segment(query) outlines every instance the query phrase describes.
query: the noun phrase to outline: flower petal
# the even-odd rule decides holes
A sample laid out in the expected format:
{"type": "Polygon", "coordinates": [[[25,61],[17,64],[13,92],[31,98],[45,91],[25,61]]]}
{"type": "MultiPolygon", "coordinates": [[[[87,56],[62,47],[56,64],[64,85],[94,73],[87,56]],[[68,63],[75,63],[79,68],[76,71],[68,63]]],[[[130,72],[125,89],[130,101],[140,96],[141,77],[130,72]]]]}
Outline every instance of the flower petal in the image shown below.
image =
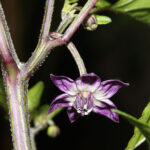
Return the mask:
{"type": "Polygon", "coordinates": [[[92,73],[88,73],[90,74],[85,74],[80,77],[75,81],[78,89],[81,91],[86,91],[93,92],[99,87],[101,83],[101,80],[96,74],[92,73]]]}
{"type": "Polygon", "coordinates": [[[52,74],[51,73],[50,77],[54,84],[62,91],[66,93],[71,95],[75,95],[77,92],[77,88],[75,82],[71,79],[67,77],[63,76],[56,76],[52,74]]]}
{"type": "Polygon", "coordinates": [[[93,112],[103,115],[107,117],[117,123],[119,122],[119,117],[117,113],[112,111],[112,107],[104,103],[103,104],[102,102],[100,107],[98,106],[94,106],[93,108],[93,112]]]}
{"type": "Polygon", "coordinates": [[[103,99],[99,100],[95,99],[93,101],[95,106],[97,106],[101,107],[102,103],[104,103],[108,105],[113,108],[116,108],[115,104],[109,99],[103,99]]]}
{"type": "Polygon", "coordinates": [[[95,94],[94,92],[94,97],[99,100],[104,99],[102,98],[106,99],[111,97],[118,92],[119,89],[124,86],[129,86],[129,83],[125,83],[119,80],[105,80],[107,81],[103,81],[101,84],[101,85],[98,90],[96,90],[95,94]]]}
{"type": "Polygon", "coordinates": [[[58,95],[52,102],[50,106],[50,108],[48,112],[48,114],[49,114],[55,110],[62,107],[68,107],[72,106],[74,101],[73,102],[73,98],[76,99],[73,97],[71,97],[67,94],[60,94],[62,95],[58,95]]]}
{"type": "Polygon", "coordinates": [[[71,107],[70,106],[67,110],[67,112],[70,122],[72,123],[78,119],[81,115],[80,114],[76,112],[75,108],[71,107]]]}

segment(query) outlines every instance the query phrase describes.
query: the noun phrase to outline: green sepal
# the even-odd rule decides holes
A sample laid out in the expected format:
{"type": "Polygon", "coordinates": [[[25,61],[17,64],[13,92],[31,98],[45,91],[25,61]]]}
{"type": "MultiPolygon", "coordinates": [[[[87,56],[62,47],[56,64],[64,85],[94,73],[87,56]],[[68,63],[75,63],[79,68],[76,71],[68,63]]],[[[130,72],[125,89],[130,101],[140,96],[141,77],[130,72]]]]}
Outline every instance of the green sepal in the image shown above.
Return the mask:
{"type": "Polygon", "coordinates": [[[28,94],[28,106],[29,112],[32,112],[37,109],[37,108],[40,104],[41,97],[43,93],[44,89],[44,83],[41,81],[40,81],[36,83],[33,87],[29,89],[28,94]]]}
{"type": "Polygon", "coordinates": [[[42,124],[40,123],[44,124],[48,122],[50,120],[51,120],[65,108],[59,108],[52,112],[53,113],[48,114],[48,113],[50,106],[47,104],[40,106],[40,108],[35,112],[33,120],[34,124],[38,123],[42,124]]]}
{"type": "Polygon", "coordinates": [[[46,125],[47,124],[48,116],[47,114],[49,109],[49,105],[45,104],[46,105],[42,105],[36,112],[33,119],[34,125],[39,124],[46,125]]]}
{"type": "MultiPolygon", "coordinates": [[[[136,118],[126,113],[116,109],[113,109],[113,111],[114,111],[120,115],[124,118],[130,122],[128,123],[130,123],[134,126],[136,126],[145,137],[147,142],[149,146],[150,149],[150,125],[149,125],[145,123],[140,120],[139,120],[136,118]]],[[[128,150],[133,150],[131,149],[125,149],[128,150]]]]}
{"type": "Polygon", "coordinates": [[[112,21],[110,17],[101,15],[94,15],[96,16],[97,24],[99,25],[103,25],[111,23],[112,21]]]}
{"type": "MultiPolygon", "coordinates": [[[[146,140],[142,133],[140,131],[137,127],[135,127],[133,136],[131,138],[126,148],[126,150],[134,149],[140,145],[146,140]]],[[[150,125],[150,102],[149,102],[142,113],[142,116],[138,119],[141,121],[149,125],[150,125]]]]}

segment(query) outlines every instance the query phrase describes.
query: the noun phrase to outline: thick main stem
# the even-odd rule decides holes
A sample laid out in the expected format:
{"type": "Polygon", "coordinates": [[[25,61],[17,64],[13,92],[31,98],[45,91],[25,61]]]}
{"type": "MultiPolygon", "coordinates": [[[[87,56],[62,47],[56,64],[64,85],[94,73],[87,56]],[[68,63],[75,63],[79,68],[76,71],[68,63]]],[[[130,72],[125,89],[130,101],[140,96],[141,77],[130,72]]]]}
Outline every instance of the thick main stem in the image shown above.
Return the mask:
{"type": "Polygon", "coordinates": [[[25,87],[26,85],[26,81],[23,76],[24,75],[20,72],[23,72],[23,66],[19,60],[15,51],[10,35],[2,7],[0,2],[0,53],[2,60],[2,68],[3,76],[5,84],[9,107],[10,120],[11,126],[12,134],[14,149],[17,150],[31,150],[31,146],[29,130],[29,123],[27,110],[28,108],[26,105],[27,100],[26,93],[27,88],[25,87]]]}
{"type": "Polygon", "coordinates": [[[22,76],[20,72],[16,72],[16,75],[10,78],[10,76],[6,73],[4,74],[4,78],[6,86],[6,90],[8,99],[9,109],[10,118],[12,133],[13,141],[13,145],[15,150],[31,150],[31,145],[29,129],[30,129],[29,123],[29,119],[27,113],[27,105],[26,107],[27,97],[26,92],[28,91],[24,91],[27,89],[26,86],[27,83],[22,79],[22,76]]]}

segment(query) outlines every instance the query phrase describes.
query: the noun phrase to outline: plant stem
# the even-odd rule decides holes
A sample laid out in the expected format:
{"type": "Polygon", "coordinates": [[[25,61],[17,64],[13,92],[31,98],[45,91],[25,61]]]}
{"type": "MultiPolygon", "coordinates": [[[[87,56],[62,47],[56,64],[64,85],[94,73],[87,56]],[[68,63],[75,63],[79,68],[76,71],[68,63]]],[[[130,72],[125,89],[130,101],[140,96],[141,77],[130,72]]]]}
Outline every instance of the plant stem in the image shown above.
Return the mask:
{"type": "Polygon", "coordinates": [[[48,37],[49,35],[50,28],[51,24],[53,11],[54,7],[54,0],[47,0],[46,3],[44,15],[43,22],[41,30],[41,36],[43,39],[48,37]]]}
{"type": "Polygon", "coordinates": [[[13,145],[15,150],[31,150],[31,147],[29,129],[30,129],[29,124],[27,108],[28,108],[26,102],[27,104],[26,89],[27,91],[26,82],[28,82],[24,79],[23,81],[23,77],[21,69],[23,70],[23,66],[19,60],[15,51],[10,35],[5,18],[2,7],[0,2],[0,52],[2,60],[2,70],[5,86],[8,102],[9,111],[11,127],[13,141],[13,145]]]}
{"type": "Polygon", "coordinates": [[[0,54],[2,58],[2,60],[8,72],[10,72],[14,69],[17,69],[20,64],[19,60],[15,51],[11,38],[7,24],[5,18],[3,10],[1,5],[1,1],[0,4],[0,54]]]}
{"type": "Polygon", "coordinates": [[[63,40],[69,41],[70,39],[76,31],[83,21],[87,16],[92,8],[93,8],[97,1],[98,0],[88,0],[86,4],[84,6],[80,12],[69,27],[64,34],[63,38],[65,39],[63,40]]]}
{"type": "Polygon", "coordinates": [[[67,45],[67,47],[72,55],[78,67],[80,75],[81,76],[87,72],[86,69],[86,68],[82,59],[78,51],[75,46],[72,42],[69,42],[67,45]]]}
{"type": "Polygon", "coordinates": [[[13,145],[15,150],[31,150],[30,132],[28,131],[30,130],[29,121],[27,102],[27,94],[26,96],[27,90],[27,81],[23,80],[22,77],[23,77],[21,72],[16,71],[16,75],[12,78],[7,72],[3,71],[4,79],[6,87],[6,91],[8,100],[9,107],[9,111],[11,126],[13,141],[13,145]]]}
{"type": "Polygon", "coordinates": [[[32,150],[36,150],[36,146],[35,137],[41,130],[44,130],[47,126],[48,125],[42,126],[44,125],[39,125],[34,128],[31,128],[31,134],[32,146],[32,150]]]}
{"type": "Polygon", "coordinates": [[[26,72],[28,77],[30,77],[32,73],[34,73],[36,69],[38,69],[41,64],[44,60],[46,56],[50,53],[52,49],[58,46],[60,46],[67,43],[76,31],[81,24],[82,22],[86,17],[90,11],[94,6],[97,1],[98,0],[88,0],[87,2],[81,11],[77,16],[69,27],[66,31],[62,37],[52,40],[51,40],[47,38],[45,40],[45,38],[40,40],[33,54],[29,59],[26,64],[26,72]]]}

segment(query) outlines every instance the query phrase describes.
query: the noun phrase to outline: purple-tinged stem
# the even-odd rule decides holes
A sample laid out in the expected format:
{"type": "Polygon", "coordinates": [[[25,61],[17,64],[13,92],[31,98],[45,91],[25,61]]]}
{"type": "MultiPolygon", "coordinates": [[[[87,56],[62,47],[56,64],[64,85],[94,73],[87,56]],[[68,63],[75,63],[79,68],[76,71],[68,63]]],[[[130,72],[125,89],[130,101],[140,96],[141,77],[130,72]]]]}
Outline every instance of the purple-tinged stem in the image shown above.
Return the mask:
{"type": "MultiPolygon", "coordinates": [[[[70,41],[67,45],[66,45],[68,49],[73,57],[77,65],[80,75],[81,76],[86,73],[87,73],[85,65],[77,49],[73,43],[73,42],[70,41]]],[[[49,35],[53,38],[57,38],[55,39],[62,37],[62,34],[54,32],[49,35]]]]}
{"type": "Polygon", "coordinates": [[[74,42],[69,42],[67,45],[67,47],[72,55],[78,67],[78,68],[80,75],[81,76],[86,73],[87,73],[86,68],[82,59],[78,51],[73,43],[74,42]]]}
{"type": "Polygon", "coordinates": [[[47,0],[46,3],[44,15],[43,22],[41,30],[41,38],[44,39],[48,37],[49,35],[50,28],[51,24],[53,11],[54,7],[54,0],[47,0]]]}
{"type": "Polygon", "coordinates": [[[11,127],[13,144],[15,150],[31,150],[31,146],[29,130],[30,129],[28,116],[27,107],[27,100],[26,91],[27,89],[26,84],[27,80],[24,78],[23,71],[23,66],[19,60],[15,51],[10,35],[5,18],[2,7],[0,2],[0,53],[2,60],[2,70],[5,86],[8,102],[9,111],[11,127]]]}
{"type": "Polygon", "coordinates": [[[63,36],[57,39],[52,40],[48,39],[41,39],[37,47],[33,53],[33,54],[27,62],[26,65],[26,72],[28,77],[32,75],[31,74],[35,72],[36,68],[37,70],[38,68],[44,60],[46,56],[50,53],[52,49],[58,46],[60,46],[67,43],[76,31],[86,17],[90,11],[94,6],[96,4],[97,0],[88,0],[87,2],[81,11],[66,31],[63,36]]]}
{"type": "Polygon", "coordinates": [[[1,57],[6,69],[7,69],[8,72],[12,72],[14,70],[19,70],[18,68],[20,64],[19,60],[15,51],[11,38],[7,24],[5,18],[4,13],[0,2],[0,53],[1,57]]]}
{"type": "Polygon", "coordinates": [[[26,93],[27,93],[26,81],[23,81],[22,76],[22,75],[19,71],[14,78],[10,78],[10,76],[6,73],[4,73],[4,80],[6,85],[6,89],[8,101],[9,107],[9,111],[11,126],[12,135],[13,141],[13,145],[15,150],[31,150],[30,130],[28,113],[27,112],[27,106],[26,101],[27,103],[27,97],[26,93]]]}
{"type": "Polygon", "coordinates": [[[83,8],[78,15],[74,20],[70,26],[66,31],[64,34],[63,39],[68,42],[73,35],[81,24],[82,24],[83,20],[86,18],[90,11],[95,5],[98,0],[88,0],[84,7],[83,8]]]}

